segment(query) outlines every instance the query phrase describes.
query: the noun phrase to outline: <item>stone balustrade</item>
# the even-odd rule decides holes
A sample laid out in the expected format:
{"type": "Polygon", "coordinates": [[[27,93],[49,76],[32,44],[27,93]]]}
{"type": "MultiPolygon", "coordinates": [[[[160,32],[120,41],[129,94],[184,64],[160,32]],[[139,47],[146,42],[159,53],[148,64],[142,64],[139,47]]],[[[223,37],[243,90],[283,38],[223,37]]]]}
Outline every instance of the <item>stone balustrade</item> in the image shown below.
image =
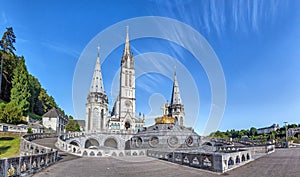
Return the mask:
{"type": "Polygon", "coordinates": [[[240,166],[245,164],[253,160],[251,157],[251,151],[240,151],[228,153],[196,152],[191,152],[171,151],[149,150],[147,150],[147,156],[152,157],[171,162],[196,168],[198,168],[222,173],[240,166]]]}
{"type": "Polygon", "coordinates": [[[21,157],[6,158],[0,159],[0,177],[17,176],[27,176],[37,172],[50,165],[56,162],[58,158],[58,151],[55,149],[53,149],[43,146],[37,144],[30,141],[35,139],[55,137],[57,136],[54,134],[26,134],[21,137],[20,152],[21,157]]]}
{"type": "Polygon", "coordinates": [[[262,154],[262,155],[274,152],[275,150],[275,145],[257,145],[255,146],[217,146],[216,149],[217,152],[225,152],[223,153],[235,152],[241,150],[249,150],[251,151],[253,155],[258,155],[262,154]]]}
{"type": "Polygon", "coordinates": [[[65,140],[72,138],[75,138],[83,135],[86,133],[80,132],[73,132],[75,133],[70,133],[59,136],[56,143],[56,147],[63,151],[64,151],[77,156],[94,157],[106,157],[110,156],[114,157],[133,156],[145,156],[146,154],[146,149],[132,150],[112,149],[90,149],[77,146],[66,142],[65,140]]]}
{"type": "Polygon", "coordinates": [[[87,135],[96,134],[113,134],[111,133],[117,134],[130,135],[134,135],[139,131],[133,130],[117,130],[111,129],[108,129],[104,130],[100,130],[102,131],[96,130],[90,130],[83,133],[87,135]]]}

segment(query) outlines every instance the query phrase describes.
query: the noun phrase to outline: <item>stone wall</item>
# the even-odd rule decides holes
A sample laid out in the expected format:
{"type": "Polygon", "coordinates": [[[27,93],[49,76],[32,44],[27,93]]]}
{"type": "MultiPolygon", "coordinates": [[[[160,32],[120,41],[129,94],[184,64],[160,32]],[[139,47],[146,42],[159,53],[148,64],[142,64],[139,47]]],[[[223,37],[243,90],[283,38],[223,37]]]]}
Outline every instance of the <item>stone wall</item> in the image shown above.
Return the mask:
{"type": "Polygon", "coordinates": [[[31,142],[31,140],[50,137],[55,137],[55,135],[51,134],[28,134],[21,137],[20,152],[21,157],[6,158],[0,159],[0,175],[1,177],[14,176],[27,176],[37,172],[50,165],[56,162],[58,158],[58,151],[55,149],[53,149],[39,145],[35,143],[31,142]]]}

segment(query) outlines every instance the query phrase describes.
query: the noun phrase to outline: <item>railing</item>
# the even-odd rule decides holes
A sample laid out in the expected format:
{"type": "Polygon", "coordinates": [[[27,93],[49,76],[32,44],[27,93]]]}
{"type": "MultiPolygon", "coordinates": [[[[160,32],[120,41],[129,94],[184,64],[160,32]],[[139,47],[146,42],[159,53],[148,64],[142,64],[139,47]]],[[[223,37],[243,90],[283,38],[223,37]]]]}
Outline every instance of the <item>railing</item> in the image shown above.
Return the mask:
{"type": "Polygon", "coordinates": [[[275,145],[257,145],[255,146],[217,146],[216,149],[217,147],[216,151],[219,152],[235,152],[241,150],[251,150],[254,154],[258,153],[265,154],[271,153],[275,151],[275,145]]]}
{"type": "Polygon", "coordinates": [[[35,139],[54,137],[57,135],[49,134],[27,134],[21,137],[20,151],[21,157],[6,158],[0,159],[0,177],[17,176],[25,176],[30,175],[37,172],[46,167],[56,162],[58,158],[58,152],[56,149],[52,149],[32,142],[31,141],[35,139]]]}
{"type": "Polygon", "coordinates": [[[95,134],[99,133],[106,134],[104,133],[112,134],[110,133],[123,134],[135,134],[139,131],[135,130],[123,130],[108,129],[104,130],[92,130],[86,131],[83,133],[88,134],[95,134]]]}
{"type": "Polygon", "coordinates": [[[189,152],[171,151],[151,150],[147,150],[147,156],[156,158],[178,164],[207,170],[218,172],[222,172],[222,173],[240,166],[245,164],[251,161],[252,160],[251,155],[251,151],[242,151],[227,153],[204,152],[189,152]]]}
{"type": "Polygon", "coordinates": [[[129,150],[109,149],[104,149],[106,150],[100,149],[90,149],[81,147],[71,144],[68,143],[64,141],[66,139],[78,137],[83,135],[83,133],[79,132],[75,132],[73,133],[65,134],[58,137],[56,144],[56,146],[57,148],[70,154],[77,155],[75,156],[95,157],[106,157],[110,156],[114,157],[133,156],[146,156],[146,149],[133,150],[129,150]]]}

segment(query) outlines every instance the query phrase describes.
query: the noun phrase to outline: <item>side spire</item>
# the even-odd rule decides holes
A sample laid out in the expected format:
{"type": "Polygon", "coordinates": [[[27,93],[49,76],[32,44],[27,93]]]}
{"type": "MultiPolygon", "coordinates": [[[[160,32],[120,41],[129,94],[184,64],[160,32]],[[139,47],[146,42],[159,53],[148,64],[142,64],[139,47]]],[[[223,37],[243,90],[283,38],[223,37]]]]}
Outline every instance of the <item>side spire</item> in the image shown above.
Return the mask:
{"type": "Polygon", "coordinates": [[[126,26],[126,39],[125,44],[123,57],[124,56],[127,54],[130,54],[130,46],[129,40],[129,36],[128,32],[129,34],[128,30],[129,32],[129,28],[130,27],[126,26]]]}
{"type": "Polygon", "coordinates": [[[173,88],[172,92],[171,105],[176,104],[182,104],[181,99],[180,92],[177,79],[176,74],[176,67],[174,67],[174,79],[173,88]]]}
{"type": "Polygon", "coordinates": [[[97,59],[94,71],[91,85],[90,90],[91,94],[93,92],[104,93],[104,88],[103,84],[101,68],[100,59],[100,48],[99,46],[97,47],[98,51],[97,59]]]}

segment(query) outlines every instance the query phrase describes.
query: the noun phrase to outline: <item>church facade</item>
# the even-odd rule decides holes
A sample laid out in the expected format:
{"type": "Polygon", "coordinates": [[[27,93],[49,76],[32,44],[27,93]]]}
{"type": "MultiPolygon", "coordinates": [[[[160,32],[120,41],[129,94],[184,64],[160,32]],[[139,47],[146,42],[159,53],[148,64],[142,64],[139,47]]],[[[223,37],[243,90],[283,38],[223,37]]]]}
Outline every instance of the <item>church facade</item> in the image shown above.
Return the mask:
{"type": "MultiPolygon", "coordinates": [[[[86,130],[88,131],[92,130],[96,131],[100,131],[108,129],[115,130],[138,130],[142,129],[145,125],[144,117],[136,116],[136,108],[135,85],[135,77],[134,58],[133,54],[130,49],[130,44],[129,35],[127,29],[126,36],[123,54],[121,60],[120,83],[120,87],[119,93],[114,103],[113,109],[108,113],[108,98],[104,89],[100,61],[100,52],[98,47],[98,54],[96,63],[91,84],[89,93],[87,98],[86,109],[86,130]]],[[[177,79],[175,71],[174,76],[174,80],[172,93],[171,100],[170,104],[165,105],[167,115],[173,117],[174,117],[176,126],[177,125],[183,126],[184,122],[184,107],[182,103],[177,79]]]]}

